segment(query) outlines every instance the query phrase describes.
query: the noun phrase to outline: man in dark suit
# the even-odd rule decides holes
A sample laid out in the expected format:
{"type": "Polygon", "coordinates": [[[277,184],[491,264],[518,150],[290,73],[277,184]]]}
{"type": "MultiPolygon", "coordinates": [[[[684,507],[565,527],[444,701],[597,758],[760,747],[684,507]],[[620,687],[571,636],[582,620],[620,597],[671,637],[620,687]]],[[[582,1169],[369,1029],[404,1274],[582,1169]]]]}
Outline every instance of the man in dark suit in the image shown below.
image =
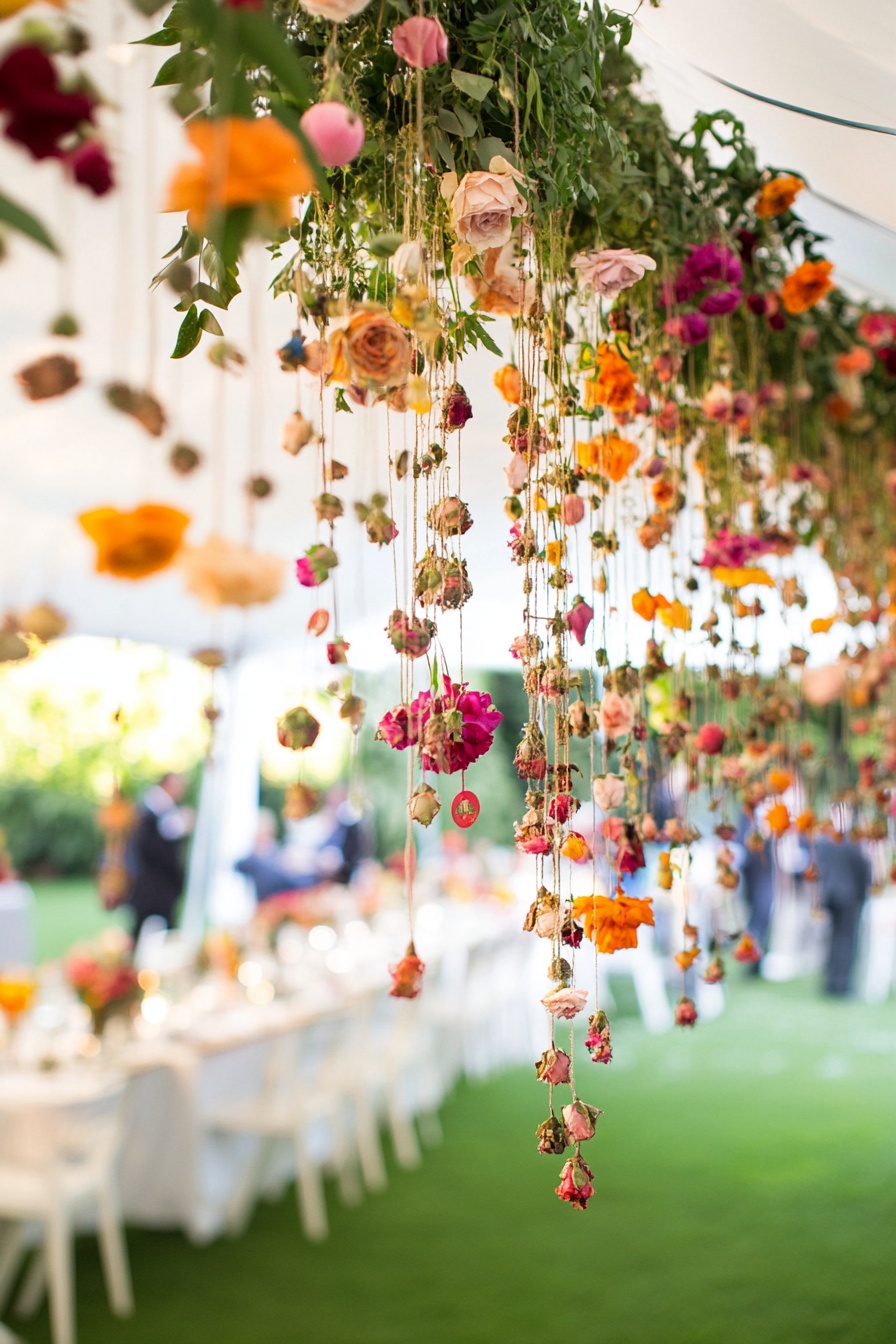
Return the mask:
{"type": "Polygon", "coordinates": [[[852,971],[856,956],[859,921],[871,881],[871,864],[860,846],[844,836],[820,836],[815,844],[815,858],[819,875],[821,904],[830,914],[830,940],[825,971],[825,993],[844,996],[850,992],[852,971]]]}
{"type": "Polygon", "coordinates": [[[128,902],[134,917],[133,936],[136,942],[146,918],[157,915],[170,927],[173,923],[175,906],[183,890],[185,875],[183,840],[192,828],[193,816],[191,810],[180,806],[188,782],[183,774],[167,773],[144,797],[128,847],[128,869],[131,876],[131,884],[128,902]]]}

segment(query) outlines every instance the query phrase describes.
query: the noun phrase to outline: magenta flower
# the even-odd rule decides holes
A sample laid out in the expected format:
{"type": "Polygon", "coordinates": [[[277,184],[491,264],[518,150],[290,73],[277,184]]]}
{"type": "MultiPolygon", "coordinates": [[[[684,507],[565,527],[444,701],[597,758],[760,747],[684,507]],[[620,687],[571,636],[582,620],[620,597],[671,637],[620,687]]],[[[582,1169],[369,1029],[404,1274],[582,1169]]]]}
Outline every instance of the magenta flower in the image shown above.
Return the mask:
{"type": "Polygon", "coordinates": [[[691,346],[701,344],[708,339],[710,330],[708,321],[704,315],[697,313],[689,313],[668,319],[664,325],[664,329],[667,334],[680,340],[683,344],[691,346]]]}
{"type": "Polygon", "coordinates": [[[12,48],[0,64],[0,111],[9,114],[4,129],[5,137],[25,147],[35,159],[63,156],[60,141],[86,122],[93,121],[95,99],[83,93],[69,93],[60,88],[57,69],[41,47],[29,44],[12,48]]]}
{"type": "Polygon", "coordinates": [[[742,301],[743,295],[742,290],[736,286],[732,288],[713,292],[704,297],[699,304],[700,312],[708,316],[719,316],[728,314],[734,311],[742,301]]]}
{"type": "Polygon", "coordinates": [[[318,586],[326,580],[330,571],[338,565],[338,557],[333,549],[322,544],[315,544],[308,549],[305,554],[296,561],[296,576],[301,586],[308,587],[318,586]]]}
{"type": "Polygon", "coordinates": [[[93,139],[85,142],[65,157],[65,161],[75,180],[78,184],[86,187],[97,196],[105,195],[114,185],[114,180],[111,163],[104,147],[98,140],[93,139]]]}
{"type": "Polygon", "coordinates": [[[430,690],[422,692],[407,706],[401,705],[384,715],[378,726],[377,738],[400,750],[421,743],[421,764],[425,770],[449,774],[465,769],[488,751],[493,744],[494,734],[503,717],[493,704],[489,693],[467,690],[467,683],[457,684],[445,675],[442,695],[434,696],[430,690]]]}
{"type": "Polygon", "coordinates": [[[722,527],[713,538],[708,538],[703,556],[698,563],[700,567],[712,569],[717,567],[740,568],[747,566],[754,560],[768,553],[771,548],[770,544],[754,534],[739,534],[722,527]]]}
{"type": "Polygon", "coordinates": [[[565,619],[567,627],[572,633],[580,646],[584,645],[587,631],[593,619],[594,613],[592,608],[580,595],[573,599],[573,604],[565,619]]]}
{"type": "Polygon", "coordinates": [[[472,417],[473,413],[471,404],[461,384],[455,383],[447,392],[443,404],[443,414],[445,427],[449,430],[462,428],[472,417]]]}

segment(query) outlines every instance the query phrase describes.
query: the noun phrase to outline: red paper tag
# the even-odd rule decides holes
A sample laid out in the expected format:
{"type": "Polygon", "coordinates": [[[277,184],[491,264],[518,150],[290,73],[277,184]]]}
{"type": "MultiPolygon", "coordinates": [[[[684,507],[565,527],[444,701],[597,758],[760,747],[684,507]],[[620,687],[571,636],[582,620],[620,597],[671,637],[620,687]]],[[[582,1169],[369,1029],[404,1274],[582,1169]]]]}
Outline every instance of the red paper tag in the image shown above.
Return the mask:
{"type": "Polygon", "coordinates": [[[456,795],[451,806],[451,814],[454,821],[460,828],[468,828],[474,824],[478,818],[480,811],[480,803],[478,797],[472,791],[464,790],[456,795]]]}

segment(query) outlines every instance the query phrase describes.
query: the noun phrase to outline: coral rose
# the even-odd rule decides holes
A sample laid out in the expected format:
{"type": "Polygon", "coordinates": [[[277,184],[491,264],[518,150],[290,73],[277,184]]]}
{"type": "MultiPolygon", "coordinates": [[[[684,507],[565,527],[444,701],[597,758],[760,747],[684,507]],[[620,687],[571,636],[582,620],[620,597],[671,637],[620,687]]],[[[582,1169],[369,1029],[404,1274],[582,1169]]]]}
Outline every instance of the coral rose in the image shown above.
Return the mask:
{"type": "Polygon", "coordinates": [[[612,299],[642,279],[646,271],[656,270],[656,261],[644,254],[638,254],[629,248],[616,249],[606,249],[577,254],[572,261],[572,265],[597,295],[612,299]]]}
{"type": "Polygon", "coordinates": [[[565,1128],[571,1142],[581,1142],[589,1140],[594,1136],[596,1123],[602,1111],[578,1099],[562,1108],[562,1115],[565,1128]]]}
{"type": "Polygon", "coordinates": [[[600,702],[599,719],[601,729],[608,739],[615,740],[629,734],[634,726],[635,716],[635,706],[630,697],[621,695],[611,690],[605,694],[600,702]]]}
{"type": "Polygon", "coordinates": [[[781,288],[781,300],[787,312],[793,315],[799,315],[814,307],[834,286],[829,277],[834,265],[826,260],[813,261],[807,260],[797,267],[795,271],[786,277],[781,288]]]}
{"type": "Polygon", "coordinates": [[[185,134],[200,157],[200,162],[180,165],[171,179],[164,211],[189,211],[198,229],[202,228],[210,211],[241,206],[260,206],[265,208],[273,225],[281,226],[292,218],[292,198],[311,192],[314,186],[314,177],[294,136],[272,116],[247,118],[233,117],[195,120],[187,125],[185,134]]]}
{"type": "Polygon", "coordinates": [[[519,316],[528,312],[534,303],[535,289],[532,277],[522,269],[525,262],[523,241],[531,235],[517,229],[516,235],[502,247],[490,247],[482,255],[482,276],[470,275],[465,277],[467,287],[474,296],[477,308],[494,315],[519,316]]]}
{"type": "Polygon", "coordinates": [[[572,1019],[583,1009],[588,997],[588,990],[567,987],[560,987],[551,991],[540,1000],[542,1004],[552,1016],[563,1019],[572,1019]]]}
{"type": "Polygon", "coordinates": [[[506,401],[512,404],[519,404],[523,398],[523,386],[522,379],[519,369],[514,365],[507,364],[495,372],[493,379],[495,386],[506,401]]]}
{"type": "Polygon", "coordinates": [[[392,43],[395,53],[409,65],[418,69],[425,69],[448,60],[449,47],[447,35],[438,18],[430,16],[415,15],[393,28],[392,43]]]}
{"type": "Polygon", "coordinates": [[[458,238],[479,253],[495,248],[502,248],[511,241],[514,219],[524,213],[527,204],[519,192],[514,178],[508,173],[488,171],[476,171],[465,174],[454,192],[451,201],[451,224],[458,238]]]}
{"type": "Polygon", "coordinates": [[[411,349],[407,335],[399,324],[384,309],[361,309],[353,315],[343,335],[342,350],[354,380],[380,388],[398,387],[406,381],[410,369],[411,349]]]}
{"type": "Polygon", "coordinates": [[[707,755],[719,755],[724,747],[725,735],[724,729],[718,723],[709,721],[703,724],[696,735],[695,740],[695,746],[698,751],[707,755]]]}
{"type": "Polygon", "coordinates": [[[273,554],[256,552],[252,548],[213,534],[201,547],[184,547],[179,564],[185,572],[185,586],[207,606],[213,608],[229,605],[243,607],[269,602],[278,596],[283,586],[285,559],[273,554]]]}

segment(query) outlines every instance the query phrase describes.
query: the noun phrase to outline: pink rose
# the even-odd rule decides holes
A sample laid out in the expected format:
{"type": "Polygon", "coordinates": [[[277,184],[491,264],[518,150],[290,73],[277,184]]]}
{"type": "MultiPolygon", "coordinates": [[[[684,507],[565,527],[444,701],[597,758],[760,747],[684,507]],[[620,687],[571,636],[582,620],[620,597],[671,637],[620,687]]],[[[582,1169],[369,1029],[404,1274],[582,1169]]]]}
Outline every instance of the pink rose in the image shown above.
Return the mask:
{"type": "Polygon", "coordinates": [[[365,129],[362,119],[343,103],[336,99],[318,103],[307,109],[300,119],[300,124],[317,154],[321,164],[327,167],[345,166],[357,157],[364,143],[365,129]]]}
{"type": "Polygon", "coordinates": [[[504,469],[509,489],[514,492],[518,491],[526,484],[529,474],[529,462],[525,455],[518,453],[514,453],[509,463],[504,469]]]}
{"type": "Polygon", "coordinates": [[[552,1016],[564,1019],[571,1019],[581,1012],[587,1002],[588,990],[562,986],[551,991],[541,999],[542,1004],[552,1016]]]}
{"type": "Polygon", "coordinates": [[[425,69],[448,60],[448,38],[438,18],[418,15],[405,20],[393,29],[392,42],[395,53],[412,67],[419,69],[425,69]]]}
{"type": "Polygon", "coordinates": [[[554,1085],[568,1083],[570,1079],[570,1072],[571,1060],[569,1055],[561,1050],[551,1047],[545,1051],[535,1066],[538,1079],[554,1085]]]}
{"type": "Polygon", "coordinates": [[[574,526],[583,520],[585,512],[585,502],[578,494],[566,494],[562,503],[562,516],[564,524],[568,526],[574,526]]]}
{"type": "Polygon", "coordinates": [[[622,696],[611,690],[605,694],[601,700],[599,712],[600,727],[609,740],[615,740],[630,733],[634,725],[635,715],[635,705],[629,696],[622,696]]]}
{"type": "Polygon", "coordinates": [[[542,910],[536,917],[534,931],[538,937],[550,939],[558,933],[562,925],[562,917],[559,908],[555,907],[542,910]]]}
{"type": "Polygon", "coordinates": [[[597,295],[613,299],[621,292],[641,280],[646,272],[656,270],[656,261],[644,254],[637,254],[630,248],[606,249],[579,254],[573,258],[572,265],[597,295]]]}
{"type": "Polygon", "coordinates": [[[577,1099],[562,1109],[563,1120],[570,1140],[574,1142],[580,1142],[589,1140],[594,1136],[596,1121],[602,1113],[599,1109],[577,1099]]]}
{"type": "Polygon", "coordinates": [[[572,607],[565,617],[566,624],[580,646],[584,645],[587,631],[593,619],[594,612],[592,608],[582,597],[578,596],[574,600],[572,607]]]}
{"type": "Polygon", "coordinates": [[[501,248],[510,242],[513,229],[513,220],[524,213],[527,204],[517,189],[516,181],[510,174],[488,171],[476,171],[465,174],[453,194],[451,200],[451,223],[459,240],[469,244],[478,254],[493,248],[501,248]]]}
{"type": "Polygon", "coordinates": [[[589,1199],[594,1195],[593,1174],[583,1160],[577,1156],[566,1162],[561,1173],[560,1183],[555,1192],[561,1200],[568,1202],[574,1207],[584,1210],[589,1199]]]}

